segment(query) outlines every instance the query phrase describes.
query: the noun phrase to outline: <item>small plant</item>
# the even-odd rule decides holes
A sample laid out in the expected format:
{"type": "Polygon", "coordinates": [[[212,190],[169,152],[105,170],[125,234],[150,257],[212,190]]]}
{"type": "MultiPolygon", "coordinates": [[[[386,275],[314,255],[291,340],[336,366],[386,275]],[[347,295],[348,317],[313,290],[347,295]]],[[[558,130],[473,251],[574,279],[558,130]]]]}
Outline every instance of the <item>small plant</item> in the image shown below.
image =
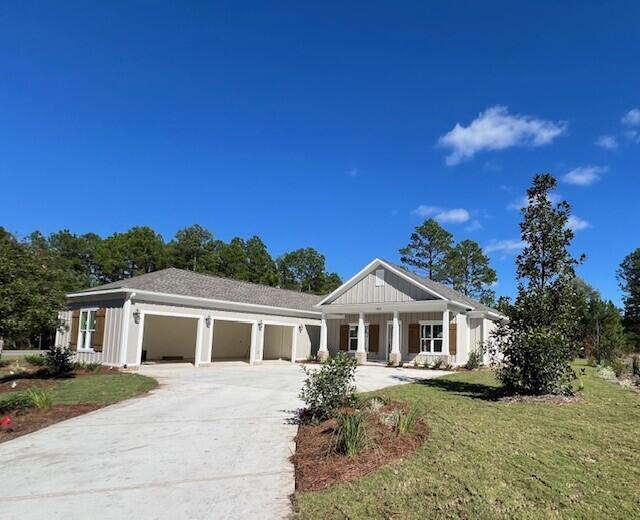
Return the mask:
{"type": "Polygon", "coordinates": [[[362,451],[366,444],[366,436],[364,419],[362,415],[358,413],[354,414],[349,414],[345,413],[340,415],[338,419],[339,423],[335,433],[335,446],[337,451],[350,457],[356,455],[362,451]]]}
{"type": "Polygon", "coordinates": [[[451,363],[447,363],[444,365],[444,369],[446,370],[450,370],[449,371],[453,369],[453,365],[451,363]]]}
{"type": "Polygon", "coordinates": [[[97,372],[100,368],[102,366],[101,363],[93,362],[88,363],[84,362],[77,362],[77,361],[72,363],[73,370],[82,370],[90,372],[97,372]]]}
{"type": "Polygon", "coordinates": [[[639,377],[640,377],[640,354],[634,354],[632,357],[632,372],[634,376],[639,377]]]}
{"type": "Polygon", "coordinates": [[[395,429],[398,434],[406,433],[411,431],[418,416],[418,411],[414,405],[408,412],[398,410],[396,416],[396,420],[395,429]]]}
{"type": "Polygon", "coordinates": [[[611,368],[615,374],[616,378],[619,378],[627,372],[628,368],[627,364],[624,359],[614,359],[611,363],[611,368]]]}
{"type": "Polygon", "coordinates": [[[26,394],[31,401],[34,407],[39,408],[50,408],[52,405],[52,401],[49,393],[45,390],[37,388],[32,388],[27,391],[26,394]]]}
{"type": "Polygon", "coordinates": [[[10,360],[3,359],[5,360],[0,359],[0,368],[5,367],[6,367],[10,364],[10,360]]]}
{"type": "Polygon", "coordinates": [[[8,412],[25,410],[34,407],[34,404],[30,397],[25,393],[15,393],[0,401],[0,414],[5,414],[8,412]]]}
{"type": "Polygon", "coordinates": [[[436,358],[438,359],[435,359],[432,365],[433,370],[434,369],[439,369],[443,364],[443,360],[440,358],[436,358]]]}
{"type": "Polygon", "coordinates": [[[29,355],[25,355],[24,357],[24,361],[29,364],[33,366],[45,366],[46,364],[46,357],[42,355],[38,354],[37,355],[31,354],[29,355]]]}
{"type": "Polygon", "coordinates": [[[479,350],[474,350],[470,352],[467,363],[465,365],[468,370],[475,370],[479,368],[481,361],[481,354],[479,350]]]}
{"type": "Polygon", "coordinates": [[[72,372],[73,368],[73,364],[72,359],[73,355],[70,349],[62,346],[54,346],[47,352],[46,359],[46,365],[49,372],[52,376],[65,376],[72,372]]]}
{"type": "Polygon", "coordinates": [[[371,397],[366,404],[367,408],[371,413],[376,414],[385,406],[385,402],[381,399],[377,397],[371,397]]]}
{"type": "Polygon", "coordinates": [[[356,402],[355,391],[355,373],[357,364],[355,358],[340,353],[317,368],[308,368],[303,366],[302,369],[307,376],[299,396],[307,404],[307,411],[306,416],[313,422],[318,422],[333,417],[340,408],[351,406],[356,402]]]}

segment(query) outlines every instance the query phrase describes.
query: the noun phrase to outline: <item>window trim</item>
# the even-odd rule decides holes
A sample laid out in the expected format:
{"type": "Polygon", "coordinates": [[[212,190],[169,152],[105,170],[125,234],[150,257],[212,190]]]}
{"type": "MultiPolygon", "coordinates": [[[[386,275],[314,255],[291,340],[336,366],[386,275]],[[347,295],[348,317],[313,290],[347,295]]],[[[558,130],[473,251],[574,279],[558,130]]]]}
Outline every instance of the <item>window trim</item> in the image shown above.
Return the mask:
{"type": "MultiPolygon", "coordinates": [[[[357,332],[355,337],[356,341],[356,348],[351,350],[351,340],[352,338],[351,333],[351,329],[355,327],[356,331],[359,325],[356,321],[356,323],[349,323],[347,351],[350,352],[357,352],[357,332]]],[[[365,352],[369,352],[369,345],[370,339],[369,330],[370,322],[365,322],[365,352]]]]}
{"type": "Polygon", "coordinates": [[[383,287],[385,284],[385,270],[381,268],[379,268],[375,270],[375,287],[383,287]]]}
{"type": "Polygon", "coordinates": [[[427,355],[433,355],[442,356],[448,354],[448,349],[444,343],[444,322],[441,320],[419,320],[420,334],[420,341],[419,345],[420,349],[420,354],[427,355]],[[431,326],[431,338],[422,338],[422,326],[431,326]],[[433,326],[442,326],[442,338],[437,338],[433,337],[433,326]],[[442,349],[439,353],[434,350],[434,342],[439,339],[442,343],[442,349]],[[430,346],[430,350],[423,350],[423,341],[428,341],[430,346]]]}
{"type": "Polygon", "coordinates": [[[79,309],[78,324],[78,337],[76,338],[77,344],[77,352],[88,352],[92,353],[96,351],[93,348],[93,341],[96,329],[82,329],[82,313],[85,312],[88,314],[87,319],[87,326],[89,323],[89,317],[91,312],[94,312],[96,315],[96,324],[97,322],[97,311],[100,309],[97,307],[92,307],[88,308],[83,308],[79,309]],[[83,338],[83,332],[91,332],[91,348],[85,348],[83,338]]]}

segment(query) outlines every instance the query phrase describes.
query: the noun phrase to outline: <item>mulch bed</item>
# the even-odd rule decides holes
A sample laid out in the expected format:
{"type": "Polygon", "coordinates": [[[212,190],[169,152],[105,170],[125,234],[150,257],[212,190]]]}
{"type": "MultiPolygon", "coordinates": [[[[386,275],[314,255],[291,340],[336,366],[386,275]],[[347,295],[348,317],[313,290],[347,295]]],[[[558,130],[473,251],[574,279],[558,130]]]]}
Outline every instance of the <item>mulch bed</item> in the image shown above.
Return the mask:
{"type": "Polygon", "coordinates": [[[324,489],[338,482],[346,482],[374,471],[391,462],[412,453],[421,446],[428,436],[428,426],[421,420],[417,419],[409,433],[399,434],[390,427],[381,422],[381,418],[398,408],[405,409],[401,403],[391,402],[375,412],[366,412],[366,430],[368,447],[357,455],[350,457],[334,451],[334,432],[338,423],[334,418],[315,425],[307,424],[299,425],[296,441],[296,451],[292,458],[295,468],[296,491],[308,491],[324,489]]]}
{"type": "Polygon", "coordinates": [[[90,403],[90,404],[56,405],[46,409],[42,409],[34,408],[8,414],[11,419],[11,424],[8,426],[0,426],[0,443],[10,440],[46,427],[55,423],[63,421],[79,415],[84,414],[102,407],[100,404],[90,403]]]}

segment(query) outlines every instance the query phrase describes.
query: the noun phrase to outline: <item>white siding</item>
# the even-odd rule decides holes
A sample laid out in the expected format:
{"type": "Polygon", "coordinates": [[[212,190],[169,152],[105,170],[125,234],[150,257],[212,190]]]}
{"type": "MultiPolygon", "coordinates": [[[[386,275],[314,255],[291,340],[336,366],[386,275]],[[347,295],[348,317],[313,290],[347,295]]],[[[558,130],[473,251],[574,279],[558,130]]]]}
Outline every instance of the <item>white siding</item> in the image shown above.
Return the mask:
{"type": "Polygon", "coordinates": [[[331,304],[353,304],[372,303],[395,302],[406,302],[424,300],[436,299],[434,296],[394,273],[384,269],[384,285],[376,285],[376,270],[372,271],[354,285],[331,302],[331,304]]]}

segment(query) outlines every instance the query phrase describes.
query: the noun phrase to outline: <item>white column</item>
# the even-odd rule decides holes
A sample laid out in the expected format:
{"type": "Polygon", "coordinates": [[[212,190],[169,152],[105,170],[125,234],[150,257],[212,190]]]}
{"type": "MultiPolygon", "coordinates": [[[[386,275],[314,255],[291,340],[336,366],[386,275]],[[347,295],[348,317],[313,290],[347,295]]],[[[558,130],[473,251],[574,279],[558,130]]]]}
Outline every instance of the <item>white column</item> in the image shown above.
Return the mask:
{"type": "MultiPolygon", "coordinates": [[[[120,365],[123,366],[127,364],[127,356],[129,333],[129,325],[131,318],[131,298],[128,294],[123,305],[121,330],[120,349],[120,365]]],[[[138,357],[138,362],[140,362],[140,357],[138,357]]],[[[142,319],[140,324],[143,324],[142,319]]],[[[140,356],[141,352],[137,355],[140,356]]]]}
{"type": "Polygon", "coordinates": [[[196,344],[194,358],[194,366],[196,367],[200,366],[201,362],[201,354],[203,347],[203,342],[205,335],[205,328],[204,317],[198,318],[197,327],[196,344]]]}
{"type": "Polygon", "coordinates": [[[329,356],[327,334],[327,326],[326,317],[323,313],[321,320],[320,338],[320,342],[318,354],[318,361],[325,361],[329,356]]]}
{"type": "Polygon", "coordinates": [[[292,337],[291,358],[291,362],[294,363],[296,362],[297,345],[298,341],[299,332],[299,328],[296,324],[296,326],[292,327],[292,337]]]}
{"type": "Polygon", "coordinates": [[[253,322],[251,327],[251,331],[250,350],[249,364],[253,365],[255,363],[256,359],[257,338],[258,334],[258,326],[257,322],[253,322]]]}
{"type": "Polygon", "coordinates": [[[361,353],[366,352],[365,345],[365,328],[364,313],[359,313],[358,329],[357,334],[357,352],[361,353]]]}
{"type": "Polygon", "coordinates": [[[443,331],[442,335],[443,347],[443,354],[449,354],[449,328],[450,312],[447,308],[446,310],[444,310],[442,315],[443,331]]]}
{"type": "Polygon", "coordinates": [[[399,312],[395,310],[393,314],[392,337],[392,348],[391,350],[392,354],[400,354],[400,335],[399,316],[399,312]]]}
{"type": "Polygon", "coordinates": [[[205,329],[203,350],[202,348],[201,364],[211,364],[212,354],[213,332],[215,324],[215,320],[212,316],[209,328],[205,329]]]}

